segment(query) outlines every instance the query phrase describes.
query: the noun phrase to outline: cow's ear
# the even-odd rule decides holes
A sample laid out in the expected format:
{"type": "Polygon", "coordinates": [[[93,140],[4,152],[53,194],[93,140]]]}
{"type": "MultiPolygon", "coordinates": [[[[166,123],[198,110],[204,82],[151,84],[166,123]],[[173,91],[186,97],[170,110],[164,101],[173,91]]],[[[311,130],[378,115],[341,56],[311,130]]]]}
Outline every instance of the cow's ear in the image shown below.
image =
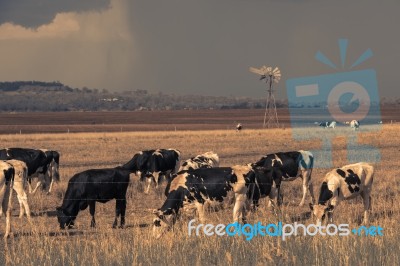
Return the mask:
{"type": "Polygon", "coordinates": [[[313,211],[313,204],[311,203],[309,203],[309,206],[312,211],[313,211]]]}
{"type": "Polygon", "coordinates": [[[329,204],[325,209],[325,211],[333,211],[334,207],[333,205],[329,204]]]}

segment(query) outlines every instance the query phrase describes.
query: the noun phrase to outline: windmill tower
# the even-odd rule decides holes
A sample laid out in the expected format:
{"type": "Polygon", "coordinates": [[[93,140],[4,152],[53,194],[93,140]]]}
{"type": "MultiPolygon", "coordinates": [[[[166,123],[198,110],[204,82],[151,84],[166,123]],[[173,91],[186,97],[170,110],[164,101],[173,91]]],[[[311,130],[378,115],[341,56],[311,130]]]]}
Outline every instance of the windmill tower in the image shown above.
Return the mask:
{"type": "Polygon", "coordinates": [[[279,127],[279,124],[275,100],[273,86],[274,83],[278,83],[281,78],[281,73],[278,67],[273,68],[271,67],[266,67],[265,65],[260,68],[256,68],[250,67],[250,72],[260,75],[260,80],[264,79],[267,85],[267,92],[266,107],[265,111],[263,127],[265,128],[266,126],[269,128],[274,126],[279,127]]]}

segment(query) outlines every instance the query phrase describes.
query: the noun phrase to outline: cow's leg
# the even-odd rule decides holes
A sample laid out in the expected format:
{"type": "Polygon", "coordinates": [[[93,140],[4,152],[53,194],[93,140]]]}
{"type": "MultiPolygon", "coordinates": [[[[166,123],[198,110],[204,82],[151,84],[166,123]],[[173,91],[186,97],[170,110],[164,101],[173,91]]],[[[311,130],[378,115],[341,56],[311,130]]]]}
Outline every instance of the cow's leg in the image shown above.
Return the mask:
{"type": "Polygon", "coordinates": [[[11,218],[12,198],[12,193],[13,189],[12,189],[10,184],[9,183],[5,189],[5,191],[4,196],[2,204],[2,208],[5,212],[6,218],[6,225],[4,238],[6,239],[9,235],[11,232],[11,218]]]}
{"type": "Polygon", "coordinates": [[[89,209],[91,217],[92,217],[91,222],[91,226],[92,228],[96,227],[95,216],[95,201],[93,200],[94,201],[90,201],[89,204],[89,209]]]}
{"type": "Polygon", "coordinates": [[[116,199],[116,208],[115,219],[113,224],[113,228],[116,228],[118,224],[118,217],[121,216],[120,227],[120,228],[124,228],[125,224],[125,220],[126,204],[126,200],[125,198],[123,199],[116,199]]]}
{"type": "Polygon", "coordinates": [[[143,193],[148,194],[149,192],[152,181],[152,177],[150,176],[151,177],[146,177],[146,185],[145,192],[143,193]]]}
{"type": "Polygon", "coordinates": [[[314,204],[315,200],[314,194],[313,191],[313,186],[311,182],[311,169],[307,169],[309,170],[302,170],[302,174],[301,175],[303,183],[303,196],[299,206],[303,206],[304,205],[307,193],[307,189],[310,193],[310,195],[312,199],[312,204],[314,204]]]}
{"type": "Polygon", "coordinates": [[[201,203],[197,201],[196,200],[195,205],[197,209],[198,214],[200,223],[205,223],[206,219],[205,218],[205,212],[204,203],[201,203]]]}
{"type": "Polygon", "coordinates": [[[29,193],[34,194],[35,194],[38,188],[41,186],[45,179],[43,174],[39,174],[38,177],[38,181],[36,185],[34,190],[31,192],[29,193]]]}
{"type": "Polygon", "coordinates": [[[161,176],[160,172],[154,172],[153,175],[155,184],[155,188],[158,188],[159,183],[159,179],[162,175],[161,176]]]}
{"type": "Polygon", "coordinates": [[[26,215],[28,219],[28,221],[31,221],[31,216],[30,209],[25,191],[24,191],[20,194],[18,193],[17,197],[20,203],[20,219],[23,215],[25,210],[26,215]]]}
{"type": "Polygon", "coordinates": [[[369,214],[371,207],[371,201],[370,203],[371,198],[369,194],[370,194],[369,191],[365,191],[361,193],[361,195],[363,199],[364,211],[363,224],[369,224],[369,214]]]}
{"type": "Polygon", "coordinates": [[[49,190],[48,190],[47,194],[50,194],[53,186],[54,180],[52,179],[49,186],[49,190]]]}
{"type": "Polygon", "coordinates": [[[239,222],[239,220],[240,218],[243,223],[246,223],[246,204],[247,198],[246,194],[236,193],[235,194],[235,203],[233,211],[233,218],[234,222],[239,222]]]}

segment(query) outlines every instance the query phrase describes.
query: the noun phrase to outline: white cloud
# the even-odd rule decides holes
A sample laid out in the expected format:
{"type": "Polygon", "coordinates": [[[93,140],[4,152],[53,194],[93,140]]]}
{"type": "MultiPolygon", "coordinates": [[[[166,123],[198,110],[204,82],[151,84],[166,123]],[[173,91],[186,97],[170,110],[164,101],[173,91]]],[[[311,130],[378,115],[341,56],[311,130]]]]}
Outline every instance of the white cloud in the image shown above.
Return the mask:
{"type": "Polygon", "coordinates": [[[125,88],[129,82],[133,51],[133,37],[130,32],[128,14],[125,6],[126,0],[112,0],[110,8],[102,11],[58,13],[52,22],[34,29],[28,28],[13,24],[7,23],[0,25],[0,56],[2,64],[0,64],[0,81],[23,80],[38,80],[49,81],[58,80],[73,87],[81,87],[85,86],[99,88],[125,88]]]}

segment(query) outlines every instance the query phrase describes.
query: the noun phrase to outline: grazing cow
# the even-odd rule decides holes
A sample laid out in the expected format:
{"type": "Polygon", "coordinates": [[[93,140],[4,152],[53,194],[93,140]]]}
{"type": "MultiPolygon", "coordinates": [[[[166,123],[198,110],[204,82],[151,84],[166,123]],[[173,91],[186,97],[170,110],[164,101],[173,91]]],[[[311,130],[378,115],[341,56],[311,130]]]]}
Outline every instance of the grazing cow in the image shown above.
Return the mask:
{"type": "Polygon", "coordinates": [[[180,167],[178,172],[185,170],[191,170],[201,168],[209,168],[218,167],[219,165],[219,156],[215,153],[211,151],[198,155],[189,159],[182,163],[181,167],[180,167]]]}
{"type": "Polygon", "coordinates": [[[236,127],[236,130],[237,132],[242,130],[242,124],[240,123],[238,123],[236,127]]]}
{"type": "Polygon", "coordinates": [[[349,124],[351,125],[349,126],[355,130],[359,129],[360,123],[360,122],[356,120],[352,120],[349,124]]]}
{"type": "Polygon", "coordinates": [[[313,188],[311,180],[311,176],[313,165],[314,158],[312,153],[308,151],[299,150],[301,151],[284,152],[280,152],[264,156],[258,161],[253,165],[265,167],[271,169],[271,173],[276,184],[276,190],[278,202],[278,206],[281,204],[281,200],[280,187],[281,181],[292,181],[300,177],[302,178],[303,182],[303,196],[299,206],[303,206],[306,198],[307,190],[308,189],[311,195],[312,203],[314,203],[314,199],[313,188]]]}
{"type": "Polygon", "coordinates": [[[167,198],[161,208],[152,212],[156,215],[154,222],[153,233],[158,237],[171,228],[175,222],[179,214],[179,210],[182,208],[190,209],[196,207],[200,222],[204,223],[205,219],[205,209],[209,206],[222,205],[229,204],[234,202],[233,216],[233,220],[246,222],[246,213],[252,203],[258,206],[258,200],[262,197],[268,196],[273,197],[270,193],[273,185],[272,176],[267,174],[268,169],[261,167],[254,168],[250,165],[242,166],[239,165],[231,167],[207,168],[201,168],[193,170],[179,172],[175,178],[168,185],[166,189],[167,198]]]}
{"type": "Polygon", "coordinates": [[[0,150],[0,159],[5,160],[9,160],[14,159],[19,160],[25,162],[28,168],[28,178],[30,193],[35,193],[38,187],[42,184],[49,188],[48,192],[50,193],[54,181],[59,181],[59,153],[55,151],[40,150],[21,148],[8,148],[0,150]],[[30,184],[33,177],[38,177],[39,180],[33,192],[30,184]]]}
{"type": "Polygon", "coordinates": [[[319,123],[319,126],[326,128],[335,128],[337,123],[338,122],[333,121],[331,122],[323,122],[319,123]]]}
{"type": "Polygon", "coordinates": [[[89,210],[92,217],[91,222],[91,227],[95,227],[95,202],[105,203],[113,199],[116,199],[116,213],[115,220],[113,224],[113,228],[117,227],[118,217],[121,216],[120,227],[124,227],[125,221],[126,199],[126,192],[128,187],[130,174],[136,170],[124,168],[123,166],[109,169],[93,169],[84,171],[75,175],[69,180],[67,189],[63,201],[62,206],[57,208],[58,221],[61,229],[72,227],[79,211],[86,209],[89,205],[89,210]]]}
{"type": "Polygon", "coordinates": [[[3,161],[0,161],[0,203],[2,207],[1,213],[2,212],[4,212],[6,216],[6,223],[4,239],[8,237],[11,231],[11,223],[12,193],[12,189],[14,178],[14,168],[9,164],[3,161]]]}
{"type": "MultiPolygon", "coordinates": [[[[370,164],[361,162],[355,164],[347,165],[333,170],[327,173],[321,186],[320,193],[317,206],[310,204],[310,207],[317,220],[317,224],[321,224],[324,219],[326,214],[328,214],[328,220],[331,224],[333,221],[333,211],[335,207],[337,207],[342,200],[347,200],[355,197],[359,195],[363,198],[364,208],[364,218],[363,223],[367,224],[369,221],[369,212],[371,205],[371,199],[370,195],[373,181],[374,169],[370,164]]],[[[348,211],[353,212],[353,209],[348,211]]]]}
{"type": "Polygon", "coordinates": [[[173,149],[158,149],[153,152],[146,162],[146,171],[145,175],[147,186],[144,193],[148,195],[152,181],[154,181],[157,189],[160,179],[164,176],[168,175],[168,180],[170,180],[170,176],[176,173],[179,168],[180,151],[173,149]]]}

